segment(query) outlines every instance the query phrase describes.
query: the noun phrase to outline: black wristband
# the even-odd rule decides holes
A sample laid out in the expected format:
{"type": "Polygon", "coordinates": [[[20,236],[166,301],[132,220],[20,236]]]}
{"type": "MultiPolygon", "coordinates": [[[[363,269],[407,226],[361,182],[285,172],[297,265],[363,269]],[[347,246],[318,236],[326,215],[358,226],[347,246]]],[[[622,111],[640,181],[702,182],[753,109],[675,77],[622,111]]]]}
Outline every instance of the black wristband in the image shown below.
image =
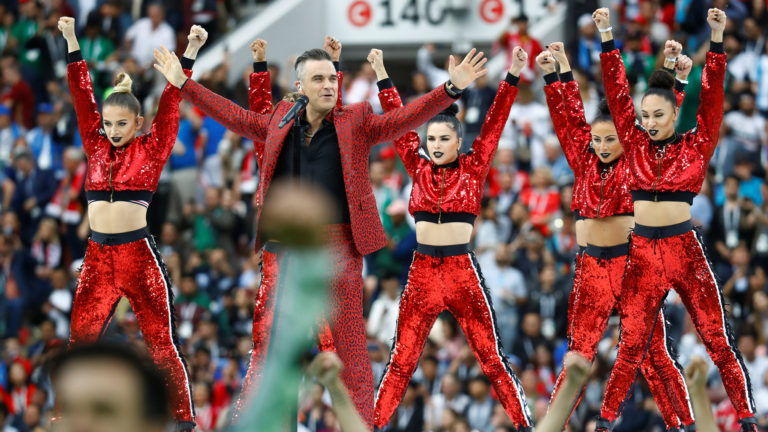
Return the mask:
{"type": "Polygon", "coordinates": [[[602,42],[601,45],[602,51],[603,53],[607,53],[612,51],[616,49],[615,43],[615,39],[610,39],[612,40],[602,42]]]}
{"type": "Polygon", "coordinates": [[[552,72],[545,75],[544,76],[545,85],[553,84],[559,80],[557,72],[552,72]]]}
{"type": "Polygon", "coordinates": [[[183,91],[184,87],[189,80],[190,82],[190,78],[187,78],[184,82],[180,88],[179,86],[179,90],[180,92],[183,91]]]}
{"type": "Polygon", "coordinates": [[[339,72],[341,71],[340,62],[341,61],[334,61],[332,62],[336,71],[339,72]]]}
{"type": "Polygon", "coordinates": [[[574,76],[572,71],[568,71],[560,75],[560,78],[561,82],[565,83],[570,82],[575,80],[574,76]]]}
{"type": "Polygon", "coordinates": [[[443,86],[444,91],[445,91],[448,96],[454,99],[458,99],[462,96],[463,89],[459,90],[449,79],[443,86]]]}
{"type": "Polygon", "coordinates": [[[195,61],[194,59],[187,58],[186,56],[182,56],[180,62],[183,69],[190,70],[193,68],[195,61]]]}
{"type": "Polygon", "coordinates": [[[266,61],[260,61],[258,62],[253,62],[253,69],[254,73],[260,73],[267,72],[268,70],[268,66],[266,61]]]}
{"type": "Polygon", "coordinates": [[[69,52],[67,55],[67,61],[69,64],[77,62],[83,60],[82,54],[81,50],[75,50],[77,51],[69,52]]]}
{"type": "Polygon", "coordinates": [[[377,82],[377,85],[380,92],[390,88],[394,88],[394,84],[391,78],[386,78],[377,82]]]}
{"type": "Polygon", "coordinates": [[[716,42],[710,41],[710,47],[709,51],[710,51],[717,54],[724,54],[724,43],[722,42],[716,42]]]}
{"type": "Polygon", "coordinates": [[[515,76],[508,72],[507,73],[504,79],[506,82],[513,86],[517,86],[520,80],[519,76],[515,76]]]}
{"type": "Polygon", "coordinates": [[[675,79],[675,90],[677,90],[679,92],[684,92],[686,84],[677,79],[675,79]]]}

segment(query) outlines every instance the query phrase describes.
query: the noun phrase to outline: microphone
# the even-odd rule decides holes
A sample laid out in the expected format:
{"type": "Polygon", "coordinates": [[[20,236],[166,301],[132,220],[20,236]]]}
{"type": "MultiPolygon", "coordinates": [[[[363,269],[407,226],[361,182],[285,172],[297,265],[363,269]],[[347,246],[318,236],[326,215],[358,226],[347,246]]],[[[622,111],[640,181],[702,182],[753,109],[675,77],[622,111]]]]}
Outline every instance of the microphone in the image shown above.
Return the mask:
{"type": "Polygon", "coordinates": [[[281,128],[285,126],[289,122],[298,116],[301,111],[305,108],[308,103],[308,96],[303,95],[297,99],[294,104],[291,108],[280,121],[277,127],[281,128]]]}

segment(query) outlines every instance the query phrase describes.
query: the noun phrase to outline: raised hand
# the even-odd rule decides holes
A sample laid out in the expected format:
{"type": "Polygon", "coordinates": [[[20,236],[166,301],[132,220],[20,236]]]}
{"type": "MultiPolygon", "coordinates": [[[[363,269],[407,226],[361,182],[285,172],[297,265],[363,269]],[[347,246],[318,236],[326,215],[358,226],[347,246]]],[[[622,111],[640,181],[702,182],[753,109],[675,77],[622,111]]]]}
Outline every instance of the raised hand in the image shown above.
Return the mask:
{"type": "Polygon", "coordinates": [[[592,15],[593,20],[599,30],[604,30],[610,27],[610,10],[607,8],[598,8],[592,15]]]}
{"type": "Polygon", "coordinates": [[[545,74],[547,74],[555,72],[555,61],[551,52],[547,50],[545,50],[538,55],[535,60],[537,65],[542,69],[545,74]]]}
{"type": "Polygon", "coordinates": [[[388,75],[385,68],[383,58],[383,54],[382,50],[376,49],[371,49],[367,57],[367,60],[371,65],[376,74],[379,81],[388,78],[388,75]]]}
{"type": "Polygon", "coordinates": [[[154,49],[154,56],[157,63],[153,65],[155,69],[161,72],[166,79],[173,85],[179,88],[184,84],[187,78],[183,71],[179,60],[175,53],[169,52],[166,48],[161,46],[161,49],[154,49]]]}
{"type": "Polygon", "coordinates": [[[665,58],[671,59],[676,58],[681,54],[682,50],[682,44],[674,40],[667,40],[665,44],[664,50],[664,54],[665,58]]]}
{"type": "Polygon", "coordinates": [[[509,73],[515,76],[519,77],[520,73],[527,64],[528,62],[528,54],[521,47],[517,46],[513,49],[512,58],[512,62],[509,69],[509,73]]]}
{"type": "Polygon", "coordinates": [[[249,46],[253,56],[254,62],[262,62],[266,61],[266,56],[267,42],[262,39],[255,39],[249,46]]]}
{"type": "Polygon", "coordinates": [[[187,37],[189,45],[199,50],[205,43],[207,41],[208,35],[207,31],[202,27],[198,25],[193,25],[190,29],[190,31],[187,37]]]}
{"type": "Polygon", "coordinates": [[[326,36],[324,45],[324,49],[331,57],[333,62],[338,62],[340,58],[342,48],[342,44],[336,39],[331,36],[326,36]]]}
{"type": "Polygon", "coordinates": [[[679,55],[677,63],[675,67],[676,75],[677,80],[686,81],[691,71],[693,62],[691,58],[686,55],[679,55]]]}
{"type": "Polygon", "coordinates": [[[713,32],[723,32],[725,27],[727,17],[724,11],[716,8],[710,8],[708,11],[707,21],[711,28],[713,32]]]}
{"type": "Polygon", "coordinates": [[[322,352],[316,356],[314,360],[310,364],[307,369],[308,374],[316,378],[318,382],[328,388],[339,380],[339,374],[343,367],[343,364],[335,353],[322,352]]]}
{"type": "Polygon", "coordinates": [[[488,71],[482,67],[487,62],[487,58],[483,58],[484,52],[479,52],[474,47],[457,66],[453,55],[450,56],[449,65],[449,79],[457,88],[461,90],[465,89],[478,78],[485,75],[488,71]]]}
{"type": "Polygon", "coordinates": [[[58,28],[62,33],[63,37],[68,41],[71,39],[76,39],[75,28],[75,19],[71,17],[67,17],[61,16],[58,21],[58,28]]]}

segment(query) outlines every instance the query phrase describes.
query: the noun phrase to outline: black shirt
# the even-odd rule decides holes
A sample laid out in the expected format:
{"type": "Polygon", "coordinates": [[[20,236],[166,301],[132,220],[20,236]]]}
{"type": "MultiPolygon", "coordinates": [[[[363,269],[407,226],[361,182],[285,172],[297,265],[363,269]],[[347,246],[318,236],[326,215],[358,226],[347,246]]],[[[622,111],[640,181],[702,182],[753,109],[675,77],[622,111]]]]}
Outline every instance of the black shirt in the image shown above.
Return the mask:
{"type": "Polygon", "coordinates": [[[328,192],[336,207],[336,219],[331,223],[350,223],[350,215],[343,174],[338,139],[334,124],[326,118],[322,121],[322,125],[315,133],[308,146],[304,137],[310,126],[306,121],[305,116],[301,115],[291,128],[282,147],[273,176],[273,181],[280,179],[297,178],[302,182],[314,185],[328,192]]]}

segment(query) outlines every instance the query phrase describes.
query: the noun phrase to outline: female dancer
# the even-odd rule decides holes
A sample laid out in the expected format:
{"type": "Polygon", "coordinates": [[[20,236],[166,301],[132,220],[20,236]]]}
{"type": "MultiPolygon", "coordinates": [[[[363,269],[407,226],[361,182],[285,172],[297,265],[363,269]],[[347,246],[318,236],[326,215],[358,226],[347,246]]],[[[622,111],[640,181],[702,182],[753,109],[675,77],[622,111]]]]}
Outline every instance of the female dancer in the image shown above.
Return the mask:
{"type": "Polygon", "coordinates": [[[719,369],[727,392],[739,415],[743,431],[756,431],[755,407],[747,370],[733,339],[726,317],[722,294],[705,254],[701,237],[690,221],[690,206],[693,198],[700,190],[708,164],[716,145],[723,112],[723,84],[726,62],[722,41],[727,16],[719,9],[709,9],[707,20],[712,29],[710,47],[702,77],[702,87],[696,128],[680,136],[674,128],[678,113],[673,87],[674,79],[666,72],[656,70],[649,80],[649,88],[641,103],[641,123],[637,122],[622,59],[613,42],[608,8],[595,10],[593,18],[602,36],[602,72],[608,103],[631,173],[630,185],[634,208],[635,222],[621,296],[622,300],[620,311],[622,335],[617,359],[609,380],[597,430],[607,430],[620,413],[620,407],[627,395],[644,356],[661,305],[669,289],[674,288],[682,299],[709,354],[719,369]]]}
{"type": "MultiPolygon", "coordinates": [[[[121,297],[127,296],[135,313],[148,349],[158,367],[165,374],[178,430],[194,430],[194,411],[186,366],[179,348],[175,330],[171,284],[160,254],[146,227],[146,213],[162,169],[170,156],[178,132],[180,91],[170,84],[164,90],[149,135],[135,136],[143,121],[139,102],[130,91],[131,79],[122,73],[113,92],[104,102],[103,113],[99,113],[86,63],[82,60],[75,32],[75,19],[63,16],[57,23],[68,44],[68,79],[84,149],[89,162],[85,187],[88,204],[89,225],[92,231],[74,299],[71,326],[71,344],[92,343],[102,336],[121,297]]],[[[198,26],[193,26],[188,37],[189,44],[183,60],[185,71],[189,76],[197,52],[207,39],[207,32],[198,26]]]]}
{"type": "MultiPolygon", "coordinates": [[[[576,268],[580,276],[578,285],[574,284],[569,303],[569,348],[592,360],[612,310],[618,303],[629,246],[627,235],[634,225],[632,200],[629,191],[629,166],[618,139],[618,135],[607,107],[603,101],[598,115],[591,125],[587,124],[578,85],[575,81],[562,43],[549,44],[549,50],[541,53],[535,60],[545,73],[545,93],[555,129],[575,177],[573,204],[579,212],[583,229],[577,232],[577,241],[588,244],[576,268]],[[560,82],[555,71],[555,60],[560,64],[560,82]]],[[[695,427],[692,411],[681,370],[666,346],[665,318],[660,310],[649,349],[651,353],[641,366],[668,429],[676,430],[681,426],[689,430],[695,427]]],[[[678,83],[684,82],[693,63],[684,55],[680,60],[678,83]]],[[[683,46],[673,41],[668,41],[665,50],[665,58],[675,58],[683,46]]],[[[557,393],[563,378],[568,374],[564,368],[557,382],[552,397],[557,393]]],[[[682,102],[683,94],[679,92],[678,101],[682,102]]],[[[673,61],[664,66],[675,66],[673,61]]]]}
{"type": "MultiPolygon", "coordinates": [[[[514,60],[505,79],[501,82],[494,102],[488,112],[485,123],[469,154],[459,154],[461,143],[461,126],[455,115],[456,111],[447,110],[427,122],[427,146],[421,146],[418,134],[412,131],[394,142],[413,184],[409,209],[416,221],[417,248],[409,273],[408,281],[401,299],[396,335],[388,365],[379,387],[374,410],[374,424],[381,429],[387,424],[398,405],[413,373],[427,336],[439,313],[447,309],[457,318],[484,372],[492,383],[506,412],[520,431],[532,431],[532,424],[522,387],[503,356],[490,297],[475,257],[468,247],[474,221],[479,211],[486,177],[497,147],[499,137],[517,93],[518,75],[527,62],[527,53],[517,46],[513,54],[514,60]],[[419,151],[426,151],[428,158],[421,157],[419,151]]],[[[372,50],[368,58],[377,74],[381,91],[379,97],[386,112],[402,105],[399,95],[384,70],[381,50],[372,50]]]]}

